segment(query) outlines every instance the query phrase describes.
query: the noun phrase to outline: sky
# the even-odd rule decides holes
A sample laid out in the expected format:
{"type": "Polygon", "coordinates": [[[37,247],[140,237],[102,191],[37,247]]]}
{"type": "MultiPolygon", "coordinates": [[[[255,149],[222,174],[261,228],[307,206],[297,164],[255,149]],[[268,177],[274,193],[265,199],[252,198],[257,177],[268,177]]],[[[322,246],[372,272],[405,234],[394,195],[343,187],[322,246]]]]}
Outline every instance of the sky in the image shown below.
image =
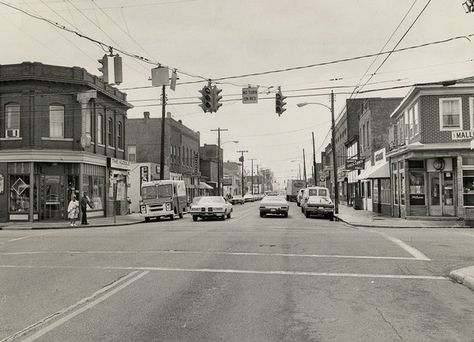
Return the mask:
{"type": "Polygon", "coordinates": [[[37,16],[49,19],[112,47],[150,59],[151,64],[123,55],[124,82],[118,88],[127,93],[127,99],[135,107],[128,112],[128,118],[142,117],[144,111],[149,111],[152,117],[161,117],[159,98],[162,88],[151,88],[150,70],[158,64],[177,69],[179,78],[176,91],[167,89],[168,104],[167,109],[175,119],[201,134],[201,144],[217,144],[217,133],[210,131],[219,127],[229,129],[221,135],[225,160],[238,161],[238,150],[247,150],[245,167],[250,168],[249,158],[255,158],[254,166],[271,168],[279,181],[296,177],[305,150],[308,176],[311,172],[312,142],[311,132],[315,134],[317,161],[329,140],[330,110],[317,104],[297,108],[297,103],[314,102],[329,106],[329,91],[334,90],[336,117],[343,109],[347,98],[404,96],[410,88],[383,90],[351,94],[354,90],[363,91],[474,76],[474,36],[394,53],[384,62],[386,55],[263,75],[232,78],[227,77],[331,62],[401,48],[474,34],[474,13],[466,14],[462,6],[463,0],[399,0],[395,2],[375,0],[300,0],[296,1],[264,0],[0,0],[0,37],[3,47],[0,56],[0,64],[12,64],[31,61],[47,64],[82,67],[92,74],[100,75],[98,61],[105,53],[99,45],[6,6],[10,4],[37,16]],[[198,105],[199,90],[211,79],[228,78],[217,82],[225,102],[217,113],[204,113],[198,105]],[[258,104],[243,104],[240,96],[243,86],[259,86],[260,98],[258,104]],[[279,86],[287,100],[286,111],[279,117],[275,112],[275,91],[279,86]]]}

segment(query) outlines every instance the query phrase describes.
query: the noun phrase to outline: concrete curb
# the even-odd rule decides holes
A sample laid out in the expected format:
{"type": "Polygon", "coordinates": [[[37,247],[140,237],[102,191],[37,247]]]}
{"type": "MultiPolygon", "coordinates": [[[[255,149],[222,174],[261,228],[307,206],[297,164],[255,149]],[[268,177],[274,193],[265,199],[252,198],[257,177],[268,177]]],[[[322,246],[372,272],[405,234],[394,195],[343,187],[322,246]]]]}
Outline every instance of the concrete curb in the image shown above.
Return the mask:
{"type": "Polygon", "coordinates": [[[449,275],[450,278],[459,283],[464,285],[473,291],[474,291],[474,266],[469,266],[471,267],[467,267],[452,271],[449,275]]]}
{"type": "Polygon", "coordinates": [[[354,223],[346,219],[341,218],[339,215],[335,215],[335,218],[339,221],[343,222],[349,225],[356,227],[362,227],[381,228],[385,228],[389,229],[394,228],[407,228],[426,229],[439,228],[443,229],[462,228],[470,228],[472,227],[464,226],[435,226],[431,227],[415,226],[407,224],[405,224],[402,226],[392,226],[380,225],[369,223],[354,223]]]}
{"type": "Polygon", "coordinates": [[[0,227],[0,230],[42,230],[65,229],[75,229],[73,230],[84,228],[110,227],[136,225],[134,224],[144,223],[144,221],[135,221],[137,222],[113,223],[92,224],[86,225],[79,225],[75,227],[71,227],[70,225],[59,226],[47,227],[22,226],[19,227],[7,226],[0,227]]]}

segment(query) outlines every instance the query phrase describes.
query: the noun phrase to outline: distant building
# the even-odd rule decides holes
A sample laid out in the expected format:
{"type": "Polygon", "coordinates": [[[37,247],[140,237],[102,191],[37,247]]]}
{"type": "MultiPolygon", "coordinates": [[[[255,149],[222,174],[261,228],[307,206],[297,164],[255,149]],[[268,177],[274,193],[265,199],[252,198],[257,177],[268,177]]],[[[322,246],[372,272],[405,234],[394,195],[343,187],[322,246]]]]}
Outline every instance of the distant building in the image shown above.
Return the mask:
{"type": "Polygon", "coordinates": [[[200,152],[200,163],[201,179],[215,190],[211,191],[214,195],[218,195],[218,174],[220,175],[221,181],[221,187],[222,183],[224,174],[223,167],[223,151],[221,147],[220,152],[218,154],[218,147],[216,144],[204,144],[204,146],[201,146],[199,150],[200,152]],[[218,163],[218,155],[219,154],[220,158],[220,163],[218,163]],[[218,164],[220,165],[220,172],[218,172],[218,164]]]}
{"type": "Polygon", "coordinates": [[[126,101],[126,94],[105,83],[82,68],[47,65],[39,63],[24,62],[20,64],[0,65],[0,221],[32,220],[66,220],[68,203],[74,193],[79,198],[85,191],[95,206],[89,210],[88,216],[108,216],[128,213],[127,190],[129,163],[125,160],[126,114],[131,105],[126,101]]]}
{"type": "Polygon", "coordinates": [[[241,164],[237,162],[232,162],[228,161],[223,163],[223,195],[227,195],[229,194],[233,196],[236,195],[241,195],[242,193],[241,164]]]}
{"type": "MultiPolygon", "coordinates": [[[[199,191],[200,187],[199,182],[200,177],[199,154],[200,134],[185,126],[181,120],[174,120],[170,112],[165,119],[165,158],[164,175],[165,179],[185,180],[186,189],[189,200],[195,196],[199,195],[199,191]]],[[[128,135],[127,133],[126,141],[128,156],[128,160],[133,163],[151,163],[158,164],[158,175],[160,170],[161,138],[161,118],[151,118],[149,112],[144,112],[143,118],[136,118],[128,119],[126,124],[128,135]]]]}

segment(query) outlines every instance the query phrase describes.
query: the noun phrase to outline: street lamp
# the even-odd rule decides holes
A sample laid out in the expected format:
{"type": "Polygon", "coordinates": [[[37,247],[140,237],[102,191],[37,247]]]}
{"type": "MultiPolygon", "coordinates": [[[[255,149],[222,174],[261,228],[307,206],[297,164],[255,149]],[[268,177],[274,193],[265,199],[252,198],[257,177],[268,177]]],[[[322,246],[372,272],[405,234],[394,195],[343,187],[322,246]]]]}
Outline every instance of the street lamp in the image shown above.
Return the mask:
{"type": "Polygon", "coordinates": [[[334,105],[334,93],[335,92],[331,91],[331,98],[330,96],[331,105],[330,107],[322,103],[316,102],[305,102],[296,104],[299,108],[310,104],[313,105],[319,105],[324,107],[331,111],[331,139],[333,162],[333,175],[334,191],[335,213],[338,214],[338,206],[339,202],[337,176],[336,150],[335,141],[335,128],[334,105]]]}

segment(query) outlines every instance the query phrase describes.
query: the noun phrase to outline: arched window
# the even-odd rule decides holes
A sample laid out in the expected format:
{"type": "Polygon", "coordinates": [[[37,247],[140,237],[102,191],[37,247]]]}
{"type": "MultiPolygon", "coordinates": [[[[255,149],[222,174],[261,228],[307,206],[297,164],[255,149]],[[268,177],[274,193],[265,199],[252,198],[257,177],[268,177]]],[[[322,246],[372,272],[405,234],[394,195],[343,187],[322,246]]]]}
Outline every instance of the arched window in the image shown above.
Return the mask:
{"type": "Polygon", "coordinates": [[[49,117],[50,137],[53,138],[64,138],[64,106],[62,105],[58,105],[54,104],[49,106],[49,117]]]}
{"type": "Polygon", "coordinates": [[[5,137],[20,137],[20,105],[16,103],[10,103],[5,106],[5,137]]]}

